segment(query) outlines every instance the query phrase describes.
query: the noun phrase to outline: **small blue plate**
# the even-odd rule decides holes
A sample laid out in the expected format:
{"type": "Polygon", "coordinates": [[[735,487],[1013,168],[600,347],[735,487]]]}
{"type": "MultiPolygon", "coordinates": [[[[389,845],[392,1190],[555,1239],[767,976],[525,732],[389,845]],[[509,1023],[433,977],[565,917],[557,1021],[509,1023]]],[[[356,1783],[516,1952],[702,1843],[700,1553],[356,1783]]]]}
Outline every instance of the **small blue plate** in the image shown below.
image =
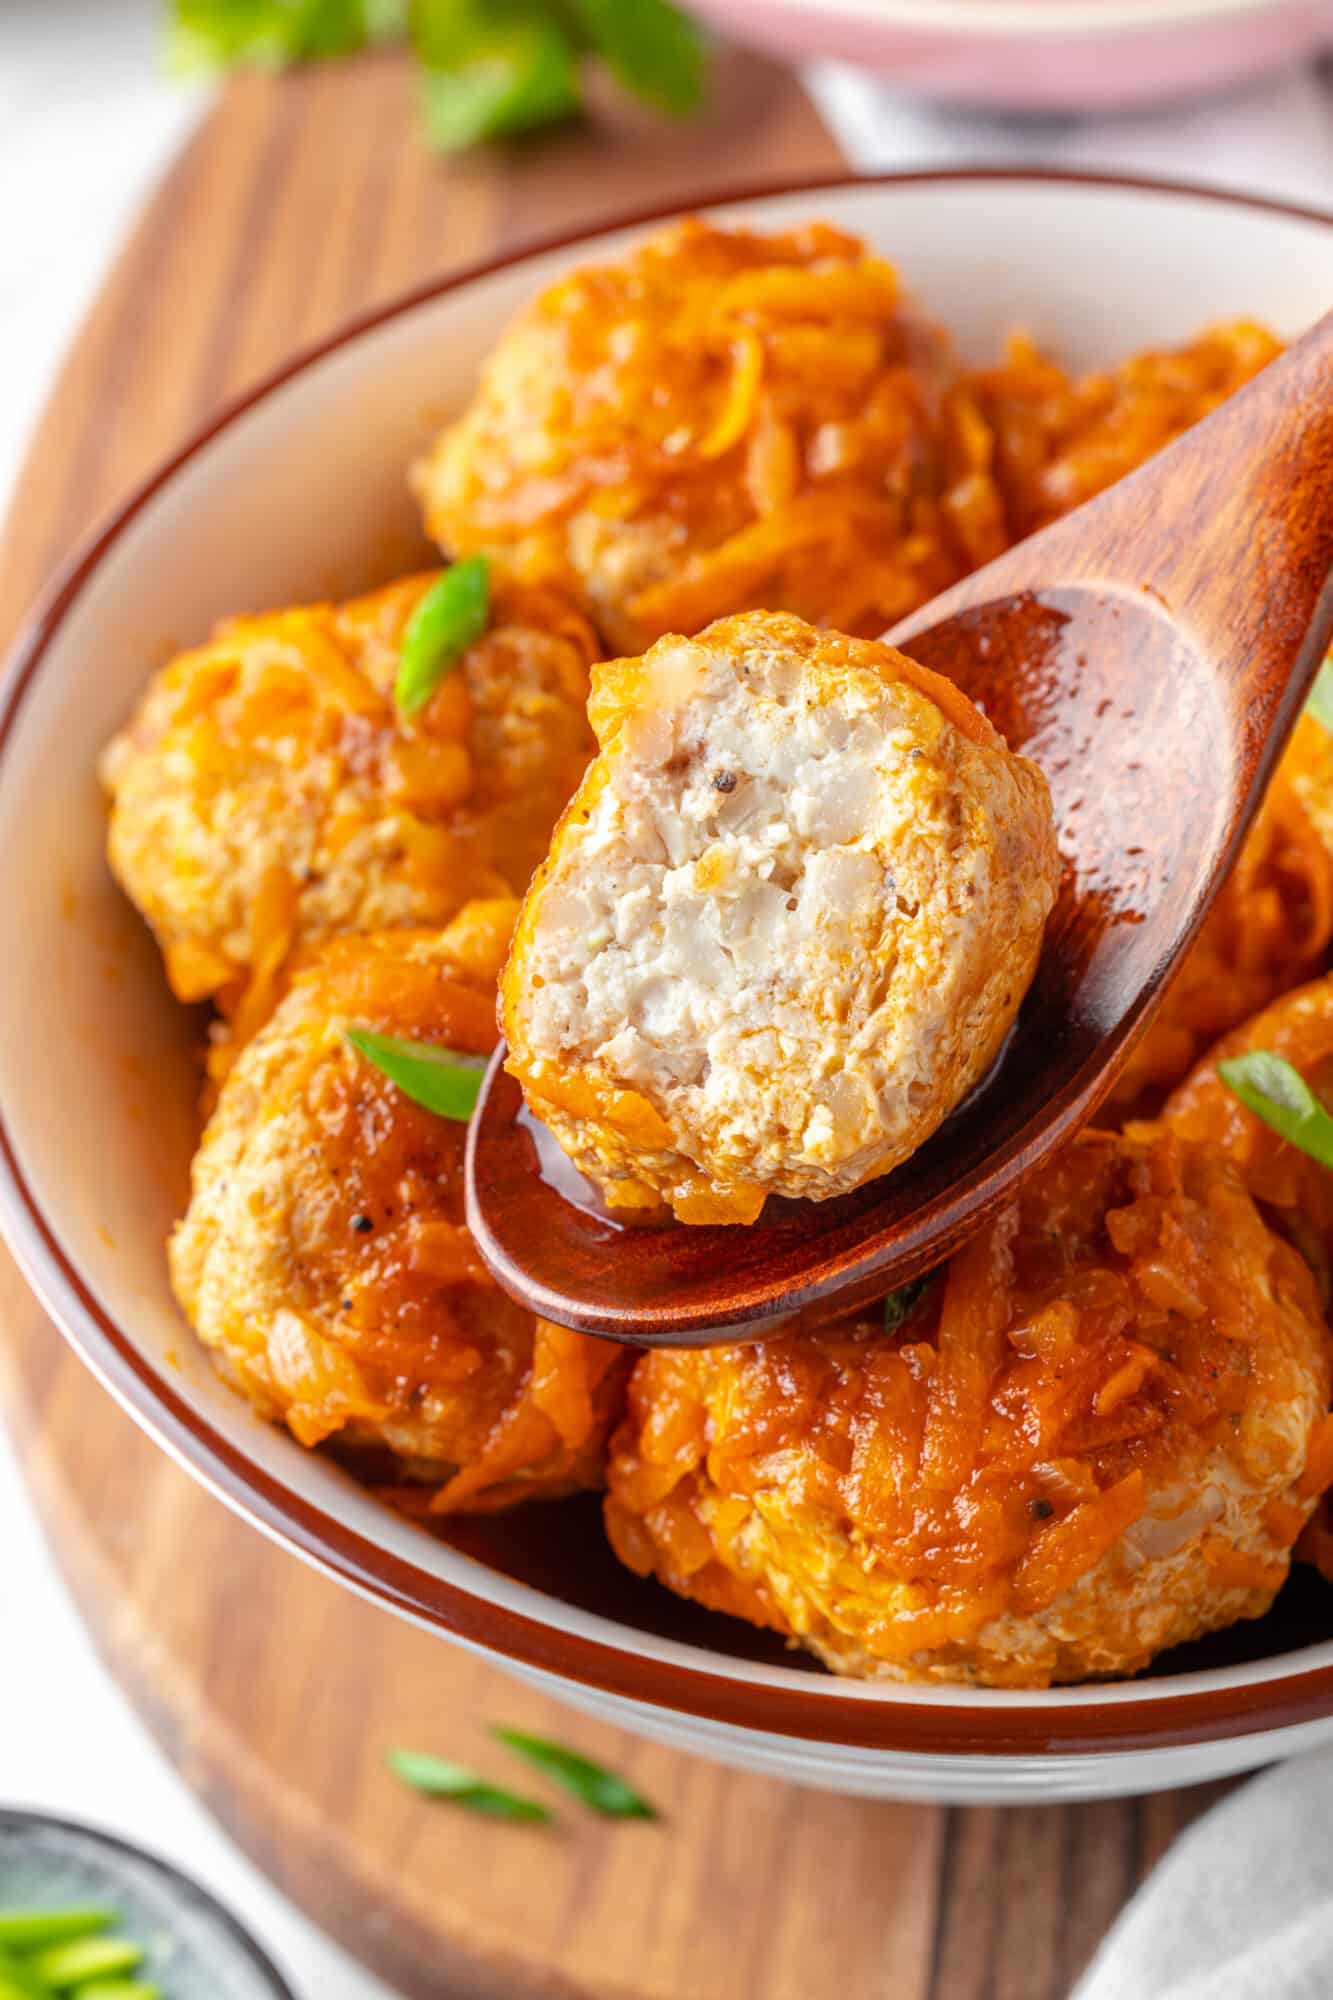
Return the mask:
{"type": "Polygon", "coordinates": [[[93,1903],[112,1905],[121,1914],[114,1933],[134,1939],[148,1955],[139,1977],[160,1984],[168,2000],[295,2000],[293,1992],[267,1956],[214,1897],[172,1865],[112,1835],[84,1825],[25,1811],[0,1808],[0,1910],[58,1908],[93,1903]]]}

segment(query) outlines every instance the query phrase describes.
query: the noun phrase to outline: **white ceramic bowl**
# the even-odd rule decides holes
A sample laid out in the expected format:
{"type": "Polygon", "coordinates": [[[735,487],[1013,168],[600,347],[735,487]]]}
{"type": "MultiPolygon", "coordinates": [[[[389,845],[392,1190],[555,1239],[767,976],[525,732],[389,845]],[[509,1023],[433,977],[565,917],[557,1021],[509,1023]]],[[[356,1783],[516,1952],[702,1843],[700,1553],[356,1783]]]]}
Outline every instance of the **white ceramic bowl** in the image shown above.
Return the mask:
{"type": "Polygon", "coordinates": [[[1212,92],[1333,45],[1333,0],[694,0],[698,10],[735,37],[788,58],[837,57],[880,71],[902,88],[932,98],[1004,109],[1095,111],[1212,92]]]}
{"type": "MultiPolygon", "coordinates": [[[[1252,1765],[1333,1734],[1333,1600],[1297,1586],[1278,1613],[1141,1682],[1034,1694],[853,1684],[817,1672],[742,1625],[702,1612],[628,1576],[603,1552],[592,1501],[456,1527],[446,1543],[378,1506],[335,1466],[257,1420],[217,1379],[183,1325],[167,1287],[162,1241],[183,1200],[194,1129],[193,1023],[168,997],[153,946],[106,873],[96,756],[168,648],[200,637],[221,614],[365,586],[421,553],[403,472],[441,411],[462,402],[499,327],[537,288],[585,258],[614,254],[639,233],[639,225],[535,252],[422,291],[291,366],[193,442],[132,500],[57,583],[15,651],[0,704],[0,1221],[49,1312],[118,1398],[181,1462],[260,1527],[370,1596],[645,1734],[774,1774],[865,1794],[971,1799],[1080,1797],[1170,1786],[1252,1765]]],[[[879,245],[972,356],[990,355],[1014,323],[1024,323],[1078,367],[1180,340],[1208,319],[1259,314],[1292,335],[1333,304],[1333,219],[1181,189],[1034,175],[965,173],[830,184],[727,203],[724,211],[764,227],[822,214],[879,245]]]]}

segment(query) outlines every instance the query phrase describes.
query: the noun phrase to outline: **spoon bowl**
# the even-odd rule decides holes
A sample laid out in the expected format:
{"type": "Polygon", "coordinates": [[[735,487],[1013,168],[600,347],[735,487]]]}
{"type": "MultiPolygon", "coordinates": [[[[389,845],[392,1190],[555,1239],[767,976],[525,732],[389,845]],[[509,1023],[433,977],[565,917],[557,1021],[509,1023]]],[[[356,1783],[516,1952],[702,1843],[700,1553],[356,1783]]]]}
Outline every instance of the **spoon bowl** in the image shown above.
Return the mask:
{"type": "Polygon", "coordinates": [[[493,1060],[468,1134],[468,1223],[484,1258],[503,1288],[546,1319],[637,1345],[686,1345],[778,1333],[798,1316],[832,1317],[887,1292],[943,1259],[1089,1118],[1110,1089],[1210,908],[1333,633],[1333,314],[1241,392],[1140,470],[939,597],[889,633],[890,641],[959,685],[1049,781],[1064,866],[1036,977],[998,1065],[918,1152],[887,1176],[823,1204],[771,1199],[755,1226],[621,1225],[548,1168],[500,1049],[493,1060]]]}

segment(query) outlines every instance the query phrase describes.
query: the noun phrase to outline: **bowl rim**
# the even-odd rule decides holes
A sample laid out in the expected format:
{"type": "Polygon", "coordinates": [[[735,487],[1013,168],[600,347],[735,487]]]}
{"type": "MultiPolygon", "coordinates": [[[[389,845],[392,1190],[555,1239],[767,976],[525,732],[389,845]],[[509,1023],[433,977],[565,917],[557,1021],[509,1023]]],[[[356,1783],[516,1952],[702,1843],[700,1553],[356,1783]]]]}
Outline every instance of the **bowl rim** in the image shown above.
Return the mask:
{"type": "Polygon", "coordinates": [[[175,1898],[183,1893],[206,1908],[266,1984],[272,2000],[296,2000],[296,1994],[272,1958],[238,1916],[208,1886],[154,1849],[99,1825],[39,1809],[0,1805],[0,1838],[11,1833],[21,1835],[25,1828],[39,1828],[65,1835],[71,1835],[117,1858],[129,1858],[162,1878],[175,1898]]]}
{"type": "MultiPolygon", "coordinates": [[[[186,1401],[97,1300],[58,1238],[20,1164],[0,1101],[0,1229],[37,1300],[85,1363],[152,1439],[219,1499],[279,1543],[372,1601],[477,1649],[603,1695],[746,1732],[861,1750],[934,1756],[1057,1758],[1148,1750],[1269,1733],[1333,1715],[1333,1665],[1277,1668],[1262,1678],[1237,1670],[1227,1685],[1171,1689],[1170,1681],[1109,1683],[1105,1690],[993,1691],[971,1705],[949,1700],[952,1690],[885,1682],[852,1684],[813,1674],[807,1685],[777,1685],[671,1658],[656,1658],[502,1604],[420,1566],[370,1538],[251,1460],[186,1401]]],[[[526,262],[688,213],[837,191],[976,183],[1089,189],[1197,200],[1333,228],[1332,210],[1173,179],[1049,169],[961,165],[945,169],[773,179],[610,216],[593,227],[551,233],[417,286],[340,324],[216,410],[77,546],[40,593],[0,669],[0,785],[17,716],[62,625],[93,576],[144,508],[216,437],[310,368],[402,316],[526,262]]]]}
{"type": "Polygon", "coordinates": [[[748,13],[768,12],[814,20],[822,18],[889,32],[938,35],[967,34],[981,41],[1044,39],[1073,35],[1090,41],[1129,34],[1151,35],[1298,10],[1306,0],[723,0],[726,13],[738,5],[748,13]]]}

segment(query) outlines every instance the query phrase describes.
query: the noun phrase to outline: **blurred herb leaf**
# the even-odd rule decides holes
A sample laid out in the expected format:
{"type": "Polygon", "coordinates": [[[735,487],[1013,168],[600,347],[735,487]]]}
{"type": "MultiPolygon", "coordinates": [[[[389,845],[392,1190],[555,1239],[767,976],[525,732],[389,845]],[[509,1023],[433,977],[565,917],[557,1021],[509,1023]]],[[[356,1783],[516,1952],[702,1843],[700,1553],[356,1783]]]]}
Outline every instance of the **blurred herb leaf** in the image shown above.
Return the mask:
{"type": "Polygon", "coordinates": [[[291,63],[342,56],[356,52],[371,42],[403,34],[408,14],[402,0],[171,0],[168,33],[168,59],[173,69],[192,71],[239,66],[279,67],[291,63]]]}
{"type": "Polygon", "coordinates": [[[426,136],[441,151],[457,151],[484,140],[508,137],[565,120],[578,112],[582,98],[573,48],[556,23],[534,19],[480,31],[455,58],[446,64],[423,61],[419,77],[426,136]]]}
{"type": "Polygon", "coordinates": [[[674,117],[686,116],[702,101],[705,71],[704,41],[694,24],[667,0],[569,0],[570,10],[583,29],[589,46],[603,57],[619,81],[637,97],[674,117]]]}
{"type": "Polygon", "coordinates": [[[705,48],[698,30],[670,0],[168,0],[167,61],[176,71],[195,72],[245,66],[271,67],[348,55],[375,43],[408,38],[418,59],[425,134],[432,145],[447,151],[556,123],[577,114],[582,102],[579,57],[586,54],[603,61],[625,88],[656,108],[678,117],[696,108],[704,94],[705,48]]]}

